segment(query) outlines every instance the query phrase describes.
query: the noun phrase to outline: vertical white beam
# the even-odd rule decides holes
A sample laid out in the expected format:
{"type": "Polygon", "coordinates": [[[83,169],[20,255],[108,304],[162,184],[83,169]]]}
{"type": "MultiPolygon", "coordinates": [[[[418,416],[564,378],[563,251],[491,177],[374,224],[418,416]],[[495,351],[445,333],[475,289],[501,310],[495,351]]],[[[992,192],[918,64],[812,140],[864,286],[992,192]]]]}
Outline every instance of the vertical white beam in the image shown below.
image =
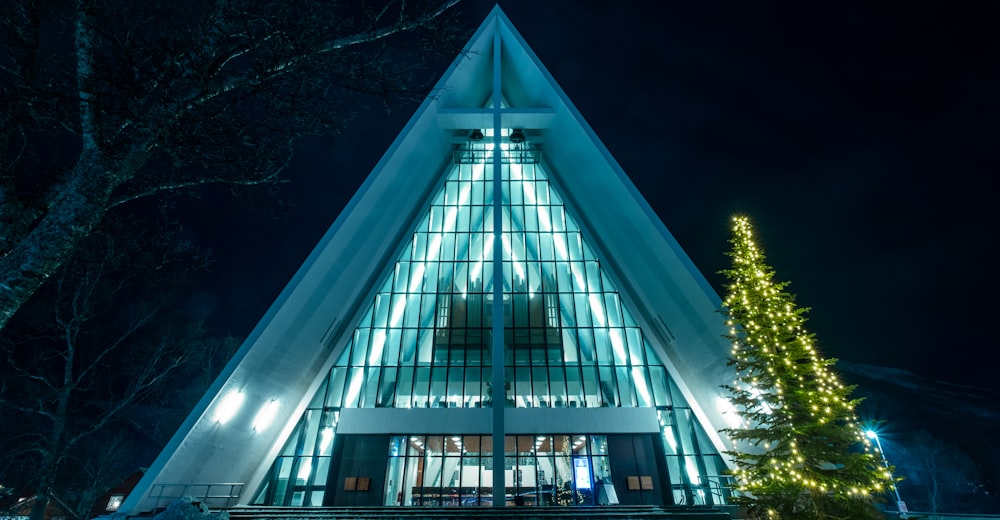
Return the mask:
{"type": "Polygon", "coordinates": [[[495,27],[493,43],[493,80],[492,84],[493,116],[493,191],[494,225],[493,266],[492,347],[493,465],[493,507],[505,507],[505,473],[504,444],[505,436],[504,411],[506,400],[504,384],[504,331],[503,308],[503,273],[502,220],[501,142],[502,138],[501,125],[501,103],[502,99],[501,78],[501,44],[499,21],[495,27]]]}

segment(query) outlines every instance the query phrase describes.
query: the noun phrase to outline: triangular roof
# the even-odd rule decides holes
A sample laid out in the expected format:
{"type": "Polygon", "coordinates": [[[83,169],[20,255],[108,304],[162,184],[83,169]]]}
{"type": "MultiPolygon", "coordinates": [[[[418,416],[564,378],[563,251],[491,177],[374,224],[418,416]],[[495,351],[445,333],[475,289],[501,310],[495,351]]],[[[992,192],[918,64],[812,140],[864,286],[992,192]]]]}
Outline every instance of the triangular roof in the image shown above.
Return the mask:
{"type": "Polygon", "coordinates": [[[729,350],[718,308],[721,301],[502,11],[496,6],[474,34],[462,55],[452,64],[308,258],[126,500],[120,511],[132,513],[151,509],[160,485],[183,483],[244,482],[240,503],[245,503],[263,479],[275,455],[329,369],[346,344],[376,286],[390,268],[409,232],[443,182],[441,173],[452,158],[456,133],[468,129],[493,127],[496,113],[489,105],[496,83],[506,104],[499,112],[503,128],[529,128],[544,144],[542,160],[590,245],[594,248],[665,365],[719,451],[729,448],[717,430],[730,426],[723,421],[727,403],[720,385],[729,381],[726,359],[729,350]],[[273,427],[262,432],[217,423],[212,412],[222,398],[234,388],[243,392],[246,404],[240,411],[246,425],[273,396],[282,396],[273,427]]]}

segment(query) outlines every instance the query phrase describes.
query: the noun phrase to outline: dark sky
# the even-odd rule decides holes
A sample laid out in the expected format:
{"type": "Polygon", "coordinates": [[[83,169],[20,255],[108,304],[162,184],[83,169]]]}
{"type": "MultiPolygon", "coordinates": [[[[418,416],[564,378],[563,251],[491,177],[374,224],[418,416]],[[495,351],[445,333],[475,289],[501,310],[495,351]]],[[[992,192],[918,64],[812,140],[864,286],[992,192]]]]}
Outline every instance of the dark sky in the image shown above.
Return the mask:
{"type": "MultiPolygon", "coordinates": [[[[700,270],[721,292],[717,271],[725,266],[729,216],[746,213],[755,221],[762,244],[780,280],[789,280],[801,306],[811,307],[809,326],[825,355],[850,361],[903,368],[940,380],[1000,388],[992,353],[997,344],[993,299],[999,288],[993,262],[997,231],[993,182],[1000,160],[1000,44],[997,2],[718,2],[642,2],[510,0],[499,4],[700,270]]],[[[187,229],[216,254],[213,281],[198,297],[218,330],[246,336],[293,274],[416,108],[407,105],[387,114],[378,107],[362,114],[345,135],[308,141],[299,154],[282,198],[292,204],[281,220],[226,205],[184,217],[187,229]]],[[[492,8],[493,2],[470,1],[459,5],[471,31],[492,8]]]]}

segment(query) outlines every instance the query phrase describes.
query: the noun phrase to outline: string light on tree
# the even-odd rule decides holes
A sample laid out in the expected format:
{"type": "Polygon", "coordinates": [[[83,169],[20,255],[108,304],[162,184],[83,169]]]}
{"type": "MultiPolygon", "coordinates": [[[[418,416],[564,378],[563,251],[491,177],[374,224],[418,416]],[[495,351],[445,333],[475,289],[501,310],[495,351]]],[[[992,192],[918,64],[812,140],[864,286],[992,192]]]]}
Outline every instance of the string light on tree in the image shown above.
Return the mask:
{"type": "Polygon", "coordinates": [[[844,385],[832,368],[836,360],[823,358],[815,348],[814,337],[804,328],[806,308],[798,308],[792,295],[786,292],[788,283],[775,281],[773,269],[765,263],[765,256],[754,240],[752,226],[745,216],[733,218],[730,255],[733,266],[722,272],[727,280],[727,294],[722,307],[732,345],[730,364],[738,374],[733,385],[726,386],[745,427],[724,430],[738,449],[730,453],[737,465],[736,474],[743,495],[741,499],[757,517],[802,519],[844,517],[862,518],[871,511],[873,496],[891,485],[854,413],[859,400],[849,397],[855,387],[844,385]]]}

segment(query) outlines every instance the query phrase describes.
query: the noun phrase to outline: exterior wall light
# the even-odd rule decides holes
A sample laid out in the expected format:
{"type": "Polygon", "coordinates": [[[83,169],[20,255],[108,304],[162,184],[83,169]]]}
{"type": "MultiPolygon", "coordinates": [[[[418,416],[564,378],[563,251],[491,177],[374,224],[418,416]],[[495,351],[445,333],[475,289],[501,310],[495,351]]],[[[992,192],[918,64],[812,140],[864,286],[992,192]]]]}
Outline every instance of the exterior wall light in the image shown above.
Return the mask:
{"type": "Polygon", "coordinates": [[[214,418],[218,424],[225,424],[234,417],[242,405],[245,397],[241,391],[235,390],[225,396],[219,404],[216,410],[214,418]]]}
{"type": "Polygon", "coordinates": [[[279,402],[273,398],[263,406],[257,414],[253,423],[253,430],[259,432],[263,431],[268,427],[275,417],[279,407],[279,402]]]}

